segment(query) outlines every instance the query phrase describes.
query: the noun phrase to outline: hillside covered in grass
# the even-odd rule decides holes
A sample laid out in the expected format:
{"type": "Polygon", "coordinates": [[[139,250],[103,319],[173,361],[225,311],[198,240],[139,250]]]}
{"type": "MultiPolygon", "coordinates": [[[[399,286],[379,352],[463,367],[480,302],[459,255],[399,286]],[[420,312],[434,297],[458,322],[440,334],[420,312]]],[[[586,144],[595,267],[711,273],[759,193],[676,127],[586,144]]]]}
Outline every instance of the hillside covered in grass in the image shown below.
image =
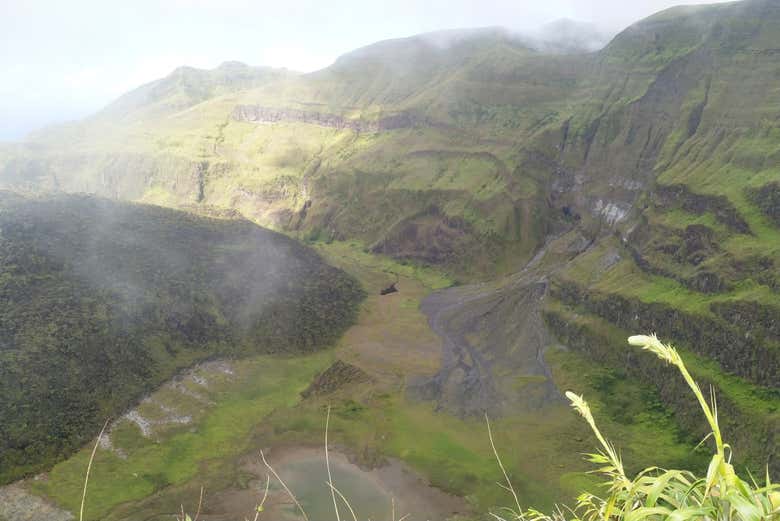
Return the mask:
{"type": "Polygon", "coordinates": [[[93,437],[105,420],[121,414],[141,396],[182,369],[202,359],[265,353],[299,355],[331,345],[353,320],[362,292],[354,279],[324,263],[315,252],[287,238],[243,220],[216,220],[162,208],[80,196],[29,198],[0,191],[0,289],[2,334],[0,349],[0,481],[6,481],[46,468],[93,437]]]}
{"type": "MultiPolygon", "coordinates": [[[[780,466],[780,119],[780,6],[775,0],[746,0],[732,3],[672,8],[629,26],[599,52],[550,52],[499,28],[451,31],[381,42],[346,54],[325,70],[303,75],[265,70],[249,81],[253,69],[236,63],[213,71],[182,70],[126,96],[87,121],[37,134],[25,143],[0,147],[0,184],[17,188],[91,192],[110,197],[203,211],[209,208],[231,211],[332,252],[350,244],[344,265],[359,273],[368,262],[392,263],[385,274],[371,278],[371,291],[396,279],[401,268],[446,275],[431,298],[417,293],[407,304],[363,317],[369,325],[347,335],[349,361],[371,374],[392,380],[392,392],[335,395],[348,420],[335,422],[334,436],[362,455],[395,456],[411,462],[438,486],[460,495],[474,494],[480,506],[491,501],[492,463],[473,444],[474,417],[486,409],[537,445],[515,461],[515,471],[539,478],[520,494],[549,501],[551,485],[570,492],[578,468],[536,470],[550,455],[580,448],[561,419],[560,389],[584,391],[609,414],[633,457],[646,453],[689,466],[702,463],[692,448],[707,433],[696,404],[686,399],[685,384],[651,355],[628,350],[623,339],[635,331],[655,331],[675,344],[694,378],[717,395],[723,432],[740,456],[741,473],[780,466]],[[397,413],[398,425],[435,424],[424,436],[410,436],[388,427],[397,413]],[[411,370],[407,361],[425,350],[425,371],[411,370]],[[462,287],[441,289],[454,280],[462,287]]],[[[293,412],[276,412],[274,439],[296,436],[310,443],[323,405],[316,400],[293,412]]]]}

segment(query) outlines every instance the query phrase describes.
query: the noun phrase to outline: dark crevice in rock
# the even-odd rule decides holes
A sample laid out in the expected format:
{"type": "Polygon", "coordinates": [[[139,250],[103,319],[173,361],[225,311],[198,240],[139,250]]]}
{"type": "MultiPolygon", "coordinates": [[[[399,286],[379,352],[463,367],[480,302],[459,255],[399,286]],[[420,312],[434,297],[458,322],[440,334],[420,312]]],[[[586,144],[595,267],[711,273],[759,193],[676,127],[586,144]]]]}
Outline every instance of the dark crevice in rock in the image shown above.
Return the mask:
{"type": "Polygon", "coordinates": [[[587,161],[590,154],[591,148],[595,140],[601,122],[602,116],[599,116],[593,120],[593,121],[588,127],[585,132],[584,138],[585,142],[585,149],[584,154],[583,161],[587,161]]]}
{"type": "Polygon", "coordinates": [[[197,164],[196,168],[197,184],[197,196],[196,201],[199,203],[203,202],[205,198],[205,181],[206,173],[208,169],[209,163],[204,161],[197,164]]]}
{"type": "Polygon", "coordinates": [[[708,78],[706,85],[704,99],[693,108],[688,120],[687,137],[690,138],[696,133],[701,122],[704,110],[708,102],[711,83],[711,78],[708,78]]]}

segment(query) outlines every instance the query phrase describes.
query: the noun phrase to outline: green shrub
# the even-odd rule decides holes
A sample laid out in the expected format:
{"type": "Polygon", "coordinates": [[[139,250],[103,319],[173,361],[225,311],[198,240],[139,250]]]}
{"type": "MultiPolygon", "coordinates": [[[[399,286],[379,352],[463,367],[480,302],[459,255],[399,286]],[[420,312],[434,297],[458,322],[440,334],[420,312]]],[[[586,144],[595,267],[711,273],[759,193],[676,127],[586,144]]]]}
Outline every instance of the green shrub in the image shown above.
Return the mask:
{"type": "Polygon", "coordinates": [[[512,494],[515,505],[490,514],[498,521],[680,521],[688,520],[715,521],[767,521],[780,519],[780,485],[771,483],[768,471],[760,486],[751,475],[749,482],[738,476],[731,462],[732,454],[730,446],[723,441],[719,427],[717,405],[713,393],[708,402],[698,384],[694,381],[675,348],[659,341],[655,335],[647,336],[629,337],[629,343],[651,352],[678,369],[701,406],[711,431],[702,443],[712,438],[716,449],[705,476],[698,476],[689,470],[669,470],[653,467],[645,469],[632,478],[627,476],[619,453],[598,429],[587,402],[581,397],[571,392],[565,393],[573,407],[589,424],[601,446],[598,452],[587,455],[587,459],[598,468],[594,471],[606,477],[607,494],[603,497],[588,493],[581,494],[574,509],[560,508],[552,514],[523,509],[494,447],[495,454],[506,481],[504,487],[512,494]]]}
{"type": "MultiPolygon", "coordinates": [[[[514,505],[489,514],[497,521],[765,521],[780,520],[780,484],[773,484],[767,472],[762,486],[751,476],[749,482],[738,476],[731,462],[732,454],[730,446],[723,441],[718,422],[718,413],[714,395],[707,401],[701,389],[691,376],[675,348],[659,341],[655,335],[647,336],[629,337],[629,343],[651,352],[678,369],[701,406],[711,431],[702,443],[712,438],[716,449],[705,476],[698,476],[689,470],[668,470],[657,467],[646,468],[632,478],[626,475],[620,453],[603,435],[596,424],[588,404],[582,397],[570,392],[565,393],[573,407],[589,424],[600,445],[599,451],[585,456],[598,467],[593,471],[606,477],[604,497],[589,493],[581,493],[574,508],[563,507],[550,514],[523,508],[495,447],[489,421],[487,425],[489,440],[505,482],[498,484],[512,495],[514,505]]],[[[331,411],[329,407],[325,433],[325,453],[328,470],[328,485],[332,492],[336,521],[359,521],[349,502],[332,482],[328,460],[328,425],[331,411]]],[[[265,494],[253,513],[255,521],[262,520],[271,476],[276,479],[297,507],[304,519],[308,521],[308,516],[292,492],[260,453],[267,470],[265,494]]],[[[177,521],[198,521],[203,492],[194,518],[182,512],[177,521]]],[[[351,414],[355,410],[348,406],[345,410],[351,414]]],[[[396,520],[394,508],[391,519],[396,520]]]]}

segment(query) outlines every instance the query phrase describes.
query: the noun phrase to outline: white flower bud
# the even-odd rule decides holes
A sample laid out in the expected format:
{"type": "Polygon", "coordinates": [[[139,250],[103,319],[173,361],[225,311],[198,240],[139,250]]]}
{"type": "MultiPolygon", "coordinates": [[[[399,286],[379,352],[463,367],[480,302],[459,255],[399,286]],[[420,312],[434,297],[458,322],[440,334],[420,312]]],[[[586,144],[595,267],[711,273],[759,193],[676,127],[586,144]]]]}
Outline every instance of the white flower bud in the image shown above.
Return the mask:
{"type": "Polygon", "coordinates": [[[628,338],[628,344],[636,346],[644,346],[649,345],[653,342],[653,338],[649,336],[645,335],[635,335],[628,338]]]}

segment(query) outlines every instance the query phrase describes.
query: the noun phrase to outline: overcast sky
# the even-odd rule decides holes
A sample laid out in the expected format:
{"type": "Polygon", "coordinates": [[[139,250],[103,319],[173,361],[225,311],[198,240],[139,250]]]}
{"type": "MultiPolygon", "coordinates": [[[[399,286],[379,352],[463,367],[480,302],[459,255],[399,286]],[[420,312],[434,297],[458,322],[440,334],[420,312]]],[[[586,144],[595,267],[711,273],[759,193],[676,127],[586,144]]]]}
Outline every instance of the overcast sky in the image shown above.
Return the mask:
{"type": "Polygon", "coordinates": [[[309,71],[327,66],[341,53],[376,41],[440,29],[500,25],[515,29],[531,29],[561,17],[593,22],[614,32],[655,11],[680,3],[713,3],[692,0],[275,0],[0,0],[0,140],[14,140],[43,125],[78,118],[97,110],[122,93],[141,84],[163,76],[181,65],[211,68],[226,60],[309,71]]]}

